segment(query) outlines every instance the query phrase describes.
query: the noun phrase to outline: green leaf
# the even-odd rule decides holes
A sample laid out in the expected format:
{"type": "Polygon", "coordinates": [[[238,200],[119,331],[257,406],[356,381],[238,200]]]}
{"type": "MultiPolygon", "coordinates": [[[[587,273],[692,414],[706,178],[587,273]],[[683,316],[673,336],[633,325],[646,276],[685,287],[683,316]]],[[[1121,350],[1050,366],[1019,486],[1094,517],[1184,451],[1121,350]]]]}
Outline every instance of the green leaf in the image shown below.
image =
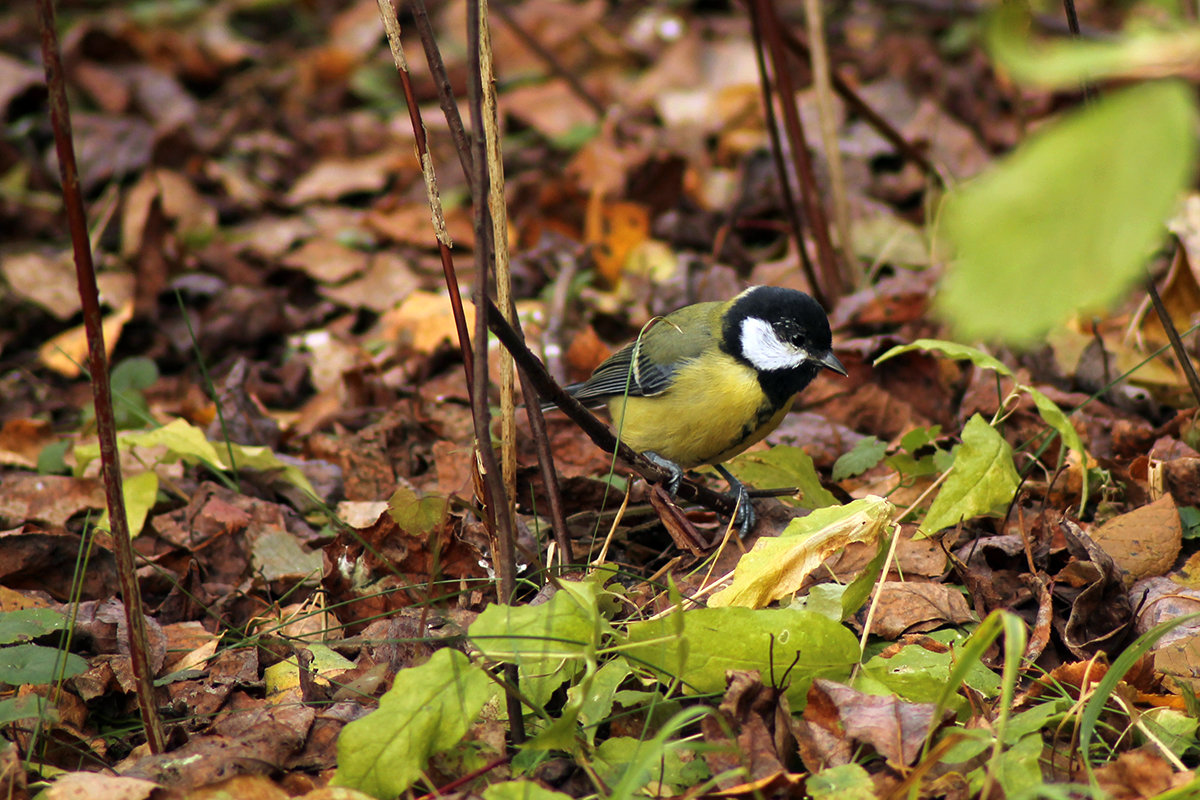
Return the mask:
{"type": "Polygon", "coordinates": [[[1028,345],[1072,313],[1109,307],[1138,276],[1147,255],[1165,236],[1164,222],[1194,173],[1196,110],[1189,85],[1163,80],[1113,92],[1097,102],[1046,127],[985,174],[950,194],[943,209],[943,230],[958,255],[937,298],[940,309],[966,338],[993,338],[1028,345]]]}
{"type": "MultiPolygon", "coordinates": [[[[906,345],[895,346],[875,360],[874,365],[877,366],[881,363],[904,353],[915,351],[936,352],[955,360],[968,360],[977,367],[992,370],[1002,375],[1011,377],[1013,373],[1008,367],[998,360],[977,348],[945,340],[927,339],[918,339],[906,345]]],[[[916,448],[902,442],[902,446],[910,450],[916,448]]]]}
{"type": "Polygon", "coordinates": [[[134,357],[123,360],[113,368],[110,378],[112,391],[128,391],[139,392],[149,388],[158,380],[159,372],[156,364],[152,359],[144,357],[134,357]]]}
{"type": "MultiPolygon", "coordinates": [[[[941,353],[955,360],[968,360],[977,367],[992,370],[1003,376],[1013,377],[1012,371],[1000,361],[975,348],[942,340],[920,339],[908,345],[894,347],[875,361],[875,365],[898,354],[916,349],[941,353]]],[[[1042,392],[1032,387],[1018,384],[1015,388],[1029,394],[1043,420],[1060,435],[1065,446],[1081,454],[1085,453],[1082,440],[1067,416],[1053,401],[1042,392]]],[[[1082,488],[1081,507],[1086,507],[1088,486],[1085,480],[1082,488]]]]}
{"type": "Polygon", "coordinates": [[[666,680],[680,679],[687,693],[719,693],[725,690],[725,673],[729,670],[758,670],[764,683],[788,681],[787,696],[794,711],[803,707],[809,685],[815,676],[844,681],[859,658],[859,644],[853,633],[839,623],[814,612],[786,609],[709,608],[689,610],[654,620],[632,623],[628,627],[628,642],[621,651],[634,664],[646,665],[666,680]]]}
{"type": "Polygon", "coordinates": [[[1184,539],[1195,539],[1200,538],[1200,508],[1193,506],[1180,506],[1178,509],[1183,529],[1182,535],[1184,539]]]}
{"type": "Polygon", "coordinates": [[[710,776],[705,762],[697,757],[686,763],[678,756],[681,750],[690,748],[687,743],[671,739],[685,728],[712,712],[702,706],[682,710],[665,722],[652,738],[611,737],[597,748],[595,763],[597,772],[611,789],[608,800],[623,800],[640,795],[640,790],[652,780],[676,787],[691,786],[710,776]]]}
{"type": "Polygon", "coordinates": [[[54,648],[31,644],[20,644],[12,646],[0,648],[0,683],[15,686],[27,684],[35,685],[52,683],[60,677],[67,678],[83,673],[88,669],[88,664],[84,659],[74,654],[66,653],[54,648]]]}
{"type": "Polygon", "coordinates": [[[26,719],[42,719],[48,721],[58,721],[57,709],[50,705],[45,698],[35,694],[29,694],[24,696],[14,697],[0,701],[0,726],[26,719]]]}
{"type": "Polygon", "coordinates": [[[726,462],[725,466],[741,481],[759,489],[796,488],[800,498],[781,498],[782,500],[808,508],[820,508],[837,505],[837,499],[821,485],[820,478],[810,456],[798,447],[779,445],[768,450],[742,454],[726,462]]]}
{"type": "Polygon", "coordinates": [[[964,427],[962,435],[963,442],[957,452],[953,468],[920,527],[920,536],[928,536],[966,519],[990,512],[1011,501],[1020,482],[1012,460],[1011,446],[976,413],[964,427]]]}
{"type": "Polygon", "coordinates": [[[561,589],[547,602],[534,606],[510,606],[494,604],[487,607],[468,628],[468,637],[486,659],[515,663],[520,667],[522,690],[533,702],[543,706],[558,687],[576,675],[583,662],[594,662],[601,638],[612,629],[599,613],[595,584],[561,581],[561,589]]]}
{"type": "Polygon", "coordinates": [[[55,474],[65,474],[70,472],[65,460],[66,453],[73,443],[68,438],[47,444],[39,453],[37,468],[37,472],[42,475],[55,474]]]}
{"type": "MultiPolygon", "coordinates": [[[[157,500],[159,482],[157,474],[151,470],[122,479],[122,490],[130,536],[137,536],[143,528],[147,517],[157,500]]],[[[111,532],[108,508],[106,508],[97,524],[98,528],[111,532]]]]}
{"type": "MultiPolygon", "coordinates": [[[[1031,387],[1022,386],[1021,389],[1029,393],[1043,420],[1058,433],[1067,447],[1080,453],[1085,453],[1082,440],[1066,414],[1048,397],[1040,391],[1031,387]]],[[[1084,489],[1086,493],[1086,480],[1084,489]]]]}
{"type": "Polygon", "coordinates": [[[589,742],[593,742],[598,724],[605,720],[611,712],[620,684],[632,673],[626,658],[617,658],[607,662],[596,671],[592,680],[570,688],[568,692],[568,706],[579,704],[578,719],[584,726],[584,732],[589,742]]]}
{"type": "MultiPolygon", "coordinates": [[[[1040,762],[1044,747],[1043,737],[1038,733],[1023,737],[1015,744],[999,750],[990,758],[986,767],[1003,790],[1006,797],[1028,796],[1029,792],[1042,786],[1044,780],[1040,762]]],[[[978,787],[972,786],[978,792],[978,787]]]]}
{"type": "Polygon", "coordinates": [[[1178,758],[1183,758],[1187,752],[1197,745],[1197,729],[1200,725],[1200,721],[1184,712],[1169,708],[1161,707],[1148,709],[1141,715],[1140,720],[1153,735],[1178,758]]]}
{"type": "Polygon", "coordinates": [[[798,591],[806,578],[829,557],[854,542],[878,542],[889,528],[894,507],[887,501],[874,495],[845,505],[817,509],[805,517],[792,520],[780,536],[759,538],[750,552],[743,555],[737,563],[732,584],[709,598],[709,607],[738,606],[758,608],[798,591]]]}
{"type": "Polygon", "coordinates": [[[986,28],[987,45],[993,59],[1019,82],[1038,86],[1076,89],[1081,82],[1114,77],[1138,77],[1191,76],[1191,70],[1200,58],[1200,28],[1192,26],[1176,30],[1131,29],[1123,34],[1103,41],[1090,41],[1079,38],[1033,41],[1028,34],[1028,10],[1017,4],[1000,5],[986,28]]]}
{"type": "Polygon", "coordinates": [[[30,608],[0,613],[0,644],[27,641],[61,629],[65,626],[66,618],[61,612],[47,608],[30,608]]]}
{"type": "Polygon", "coordinates": [[[388,512],[403,532],[413,535],[424,535],[429,533],[442,523],[446,516],[449,506],[449,499],[442,495],[433,494],[423,495],[405,486],[399,486],[388,500],[388,512]]]}
{"type": "MultiPolygon", "coordinates": [[[[919,645],[906,645],[887,658],[875,656],[865,662],[855,688],[872,693],[893,693],[911,702],[926,703],[936,702],[945,695],[953,668],[962,663],[963,655],[953,650],[940,653],[929,650],[919,645]]],[[[965,673],[961,682],[988,696],[994,696],[1000,689],[1000,679],[976,659],[967,658],[972,662],[965,666],[965,673]]],[[[950,706],[953,695],[951,691],[942,707],[950,706]]]]}
{"type": "Polygon", "coordinates": [[[561,581],[561,588],[547,602],[532,606],[489,605],[468,628],[468,636],[485,658],[499,661],[518,662],[523,658],[539,658],[567,656],[581,658],[595,653],[602,632],[608,631],[608,624],[598,613],[595,586],[589,583],[561,581]]]}
{"type": "Polygon", "coordinates": [[[460,652],[448,648],[437,651],[425,665],[402,670],[397,674],[392,688],[382,696],[377,710],[346,725],[338,739],[338,768],[332,783],[363,791],[377,798],[392,798],[408,789],[421,775],[430,757],[453,746],[463,738],[485,704],[495,693],[495,686],[484,672],[460,652]]]}
{"type": "Polygon", "coordinates": [[[527,780],[514,780],[490,785],[481,793],[483,800],[571,800],[571,796],[547,789],[535,782],[527,780]]]}
{"type": "MultiPolygon", "coordinates": [[[[169,455],[168,461],[181,459],[188,463],[201,463],[218,470],[227,471],[235,467],[279,472],[285,480],[311,495],[316,496],[315,490],[298,467],[284,462],[268,448],[230,443],[217,446],[207,440],[203,431],[180,417],[165,425],[149,431],[123,432],[118,436],[118,446],[123,449],[134,447],[164,447],[169,455]],[[234,464],[229,463],[229,452],[232,451],[234,464]]],[[[88,464],[100,455],[98,444],[92,443],[75,448],[76,474],[81,474],[88,464]]]]}
{"type": "Polygon", "coordinates": [[[832,470],[832,479],[837,482],[863,473],[880,463],[887,451],[887,443],[873,436],[868,436],[858,441],[850,451],[840,456],[835,463],[832,470]]]}
{"type": "Polygon", "coordinates": [[[824,769],[812,775],[806,782],[805,787],[814,800],[873,800],[878,796],[871,776],[862,766],[852,763],[824,769]]]}

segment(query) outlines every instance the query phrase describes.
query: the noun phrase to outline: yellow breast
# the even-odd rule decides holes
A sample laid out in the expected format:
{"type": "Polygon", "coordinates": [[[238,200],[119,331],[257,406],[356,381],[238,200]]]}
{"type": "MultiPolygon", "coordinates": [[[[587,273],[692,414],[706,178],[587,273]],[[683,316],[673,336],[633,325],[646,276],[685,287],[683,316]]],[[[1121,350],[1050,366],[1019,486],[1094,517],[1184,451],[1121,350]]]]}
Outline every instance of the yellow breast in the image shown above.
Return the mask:
{"type": "Polygon", "coordinates": [[[685,364],[676,373],[671,387],[664,393],[651,397],[612,398],[608,402],[612,422],[622,440],[636,450],[650,450],[686,468],[707,464],[718,464],[756,443],[777,427],[791,406],[791,399],[781,408],[770,407],[753,370],[723,353],[685,364]]]}

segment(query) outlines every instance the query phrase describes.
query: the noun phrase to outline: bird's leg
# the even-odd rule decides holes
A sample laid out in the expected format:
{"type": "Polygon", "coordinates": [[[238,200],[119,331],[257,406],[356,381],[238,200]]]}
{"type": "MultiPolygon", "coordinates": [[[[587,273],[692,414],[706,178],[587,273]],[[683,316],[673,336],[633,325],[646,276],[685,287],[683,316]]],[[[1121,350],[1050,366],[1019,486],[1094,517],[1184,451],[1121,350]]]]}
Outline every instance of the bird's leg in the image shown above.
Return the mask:
{"type": "Polygon", "coordinates": [[[642,454],[654,465],[669,475],[664,486],[671,498],[675,498],[684,476],[684,471],[678,464],[651,451],[646,451],[642,454]]]}
{"type": "Polygon", "coordinates": [[[713,467],[726,479],[730,486],[733,497],[736,503],[736,510],[733,522],[738,526],[740,535],[743,539],[752,531],[756,523],[756,516],[749,493],[745,486],[732,475],[726,468],[718,464],[713,467]]]}

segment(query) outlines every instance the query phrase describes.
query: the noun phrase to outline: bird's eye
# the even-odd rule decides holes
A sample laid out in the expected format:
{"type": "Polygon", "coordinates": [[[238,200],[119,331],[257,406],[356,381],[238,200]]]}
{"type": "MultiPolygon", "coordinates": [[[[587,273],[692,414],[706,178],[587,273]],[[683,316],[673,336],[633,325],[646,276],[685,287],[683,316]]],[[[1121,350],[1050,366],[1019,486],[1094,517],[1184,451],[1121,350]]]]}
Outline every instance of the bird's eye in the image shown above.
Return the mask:
{"type": "Polygon", "coordinates": [[[790,338],[790,343],[798,348],[803,348],[806,343],[806,335],[802,332],[795,332],[790,338]]]}

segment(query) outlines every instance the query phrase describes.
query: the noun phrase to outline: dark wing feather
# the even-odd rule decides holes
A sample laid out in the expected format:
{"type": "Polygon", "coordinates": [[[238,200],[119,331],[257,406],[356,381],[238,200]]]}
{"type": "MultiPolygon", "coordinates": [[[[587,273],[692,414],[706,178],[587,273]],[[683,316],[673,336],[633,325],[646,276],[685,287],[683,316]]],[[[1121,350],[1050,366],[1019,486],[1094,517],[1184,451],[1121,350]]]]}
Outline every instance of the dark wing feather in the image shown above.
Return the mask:
{"type": "Polygon", "coordinates": [[[726,304],[710,302],[697,304],[680,309],[653,324],[642,335],[640,348],[636,341],[620,349],[599,366],[587,381],[566,387],[568,392],[585,405],[596,407],[613,397],[625,395],[647,397],[661,394],[671,388],[676,371],[684,364],[700,356],[706,349],[717,347],[721,328],[722,309],[726,304]],[[647,348],[656,352],[656,362],[652,363],[646,356],[647,348]],[[636,369],[632,368],[635,350],[638,354],[636,369]]]}
{"type": "Polygon", "coordinates": [[[615,353],[598,367],[587,381],[568,387],[568,391],[584,404],[596,404],[614,396],[624,395],[628,391],[629,396],[652,396],[664,392],[671,384],[676,364],[661,365],[651,363],[643,352],[639,352],[637,369],[631,369],[636,343],[631,343],[615,353]]]}

